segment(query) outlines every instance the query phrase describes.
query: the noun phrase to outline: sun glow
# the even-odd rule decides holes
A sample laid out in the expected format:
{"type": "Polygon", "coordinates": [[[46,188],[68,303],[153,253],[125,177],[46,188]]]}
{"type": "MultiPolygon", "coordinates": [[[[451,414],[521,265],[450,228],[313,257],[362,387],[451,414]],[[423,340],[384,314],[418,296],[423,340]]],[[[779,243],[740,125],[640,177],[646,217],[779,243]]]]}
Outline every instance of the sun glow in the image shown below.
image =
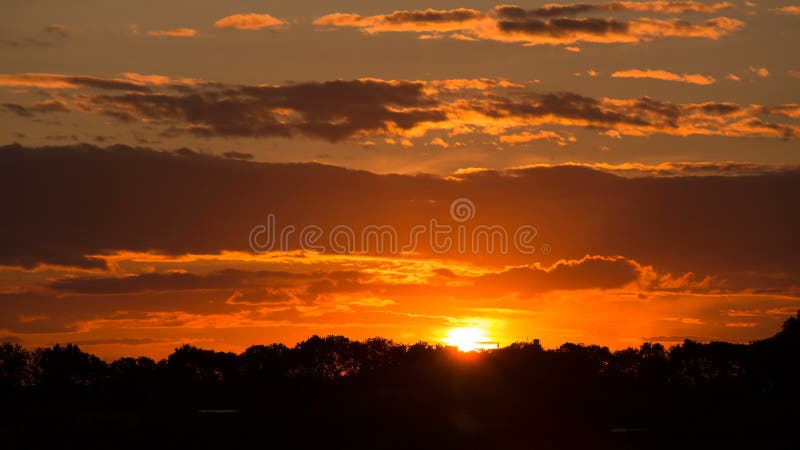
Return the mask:
{"type": "Polygon", "coordinates": [[[497,343],[490,339],[485,330],[475,327],[461,327],[449,329],[443,341],[448,345],[457,347],[459,351],[466,352],[489,349],[497,347],[497,343]]]}

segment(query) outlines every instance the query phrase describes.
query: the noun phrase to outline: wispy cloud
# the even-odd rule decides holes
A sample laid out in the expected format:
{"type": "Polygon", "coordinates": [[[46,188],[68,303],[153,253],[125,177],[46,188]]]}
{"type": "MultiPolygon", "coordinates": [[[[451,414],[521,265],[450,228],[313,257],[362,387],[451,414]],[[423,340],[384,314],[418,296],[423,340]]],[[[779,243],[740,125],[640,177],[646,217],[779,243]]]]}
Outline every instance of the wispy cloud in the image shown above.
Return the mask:
{"type": "Polygon", "coordinates": [[[197,30],[190,28],[174,28],[176,29],[158,30],[152,30],[147,32],[148,36],[165,37],[170,37],[189,38],[194,37],[198,34],[197,30]]]}
{"type": "Polygon", "coordinates": [[[611,76],[614,78],[645,78],[694,84],[701,85],[710,85],[717,81],[712,77],[707,75],[697,74],[678,74],[663,70],[639,69],[632,69],[613,72],[611,76]]]}
{"type": "Polygon", "coordinates": [[[52,24],[43,28],[38,37],[28,37],[16,39],[0,39],[0,45],[4,45],[8,47],[48,47],[53,46],[66,39],[70,36],[70,28],[64,25],[58,24],[52,24]]]}
{"type": "Polygon", "coordinates": [[[790,5],[786,6],[770,9],[773,13],[781,15],[787,15],[800,16],[800,5],[790,5]]]}
{"type": "MultiPolygon", "coordinates": [[[[456,39],[490,40],[528,45],[564,45],[574,48],[573,44],[581,42],[604,43],[635,43],[670,37],[718,39],[743,27],[744,23],[736,19],[721,17],[712,18],[698,23],[692,23],[682,19],[661,19],[645,18],[623,19],[589,17],[581,18],[566,17],[555,9],[526,10],[514,5],[501,5],[487,12],[470,9],[396,11],[386,15],[363,16],[356,14],[335,13],[318,18],[313,22],[317,26],[358,28],[369,34],[388,32],[406,32],[423,33],[421,37],[430,38],[432,33],[456,39]]],[[[635,3],[608,4],[611,11],[635,11],[666,12],[666,2],[648,2],[645,9],[636,9],[635,3]]],[[[669,8],[687,11],[704,9],[703,5],[690,2],[682,2],[669,8]]],[[[573,5],[570,14],[597,10],[597,5],[573,5]]]]}
{"type": "Polygon", "coordinates": [[[287,23],[285,20],[279,19],[267,14],[248,13],[250,14],[237,14],[224,17],[218,20],[214,23],[214,27],[223,29],[252,30],[270,29],[275,30],[284,27],[287,23]]]}
{"type": "Polygon", "coordinates": [[[111,78],[87,76],[78,76],[50,73],[24,73],[20,74],[0,74],[0,86],[11,87],[31,87],[47,89],[71,89],[86,88],[95,89],[128,90],[134,91],[147,89],[144,85],[127,79],[111,78]]]}

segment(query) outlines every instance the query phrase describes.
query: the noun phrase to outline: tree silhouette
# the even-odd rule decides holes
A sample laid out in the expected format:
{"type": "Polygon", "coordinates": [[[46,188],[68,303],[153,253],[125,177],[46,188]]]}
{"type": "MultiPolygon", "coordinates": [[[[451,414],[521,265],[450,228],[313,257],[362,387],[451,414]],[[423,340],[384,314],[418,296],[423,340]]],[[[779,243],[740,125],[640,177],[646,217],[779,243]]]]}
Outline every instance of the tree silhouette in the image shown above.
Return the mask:
{"type": "Polygon", "coordinates": [[[469,354],[423,342],[406,346],[379,337],[357,342],[341,336],[314,336],[290,348],[281,344],[253,345],[240,354],[212,351],[185,344],[158,363],[148,358],[121,358],[108,364],[70,344],[29,351],[11,342],[0,346],[0,435],[11,448],[131,448],[154,447],[229,448],[262,445],[299,448],[485,448],[504,447],[571,448],[794,448],[800,400],[800,310],[774,336],[748,345],[687,340],[668,349],[655,342],[613,352],[602,346],[567,343],[554,350],[544,350],[537,341],[515,343],[500,349],[469,354]]]}

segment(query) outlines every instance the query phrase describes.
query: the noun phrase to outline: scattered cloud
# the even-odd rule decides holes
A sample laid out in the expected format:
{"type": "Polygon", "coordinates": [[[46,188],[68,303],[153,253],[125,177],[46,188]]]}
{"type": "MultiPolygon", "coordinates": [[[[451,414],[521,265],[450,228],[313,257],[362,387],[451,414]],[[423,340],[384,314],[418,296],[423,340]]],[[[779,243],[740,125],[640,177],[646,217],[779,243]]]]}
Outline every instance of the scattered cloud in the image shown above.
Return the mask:
{"type": "Polygon", "coordinates": [[[9,47],[50,47],[56,45],[70,36],[70,28],[64,25],[58,24],[51,24],[42,29],[38,36],[34,37],[28,37],[17,39],[0,39],[0,44],[9,47]]]}
{"type": "Polygon", "coordinates": [[[737,177],[756,176],[774,173],[795,172],[800,171],[800,165],[791,163],[779,164],[772,164],[728,161],[730,162],[668,162],[657,164],[629,163],[612,164],[604,163],[567,163],[558,165],[540,164],[525,166],[525,168],[549,168],[560,166],[584,167],[594,170],[606,171],[623,177],[681,177],[704,176],[732,176],[737,177]]]}
{"type": "Polygon", "coordinates": [[[664,2],[648,2],[644,3],[620,2],[597,5],[550,5],[542,9],[529,11],[514,5],[501,5],[487,12],[471,9],[396,11],[386,15],[364,16],[354,14],[334,13],[315,19],[314,24],[319,26],[356,28],[370,34],[389,32],[409,32],[422,33],[427,37],[431,32],[457,39],[490,40],[528,45],[564,45],[574,50],[578,42],[607,43],[635,43],[670,37],[718,39],[743,27],[744,23],[736,19],[719,16],[696,24],[682,19],[663,19],[637,18],[626,20],[610,18],[580,18],[564,17],[567,10],[574,13],[596,11],[603,5],[611,11],[687,11],[710,12],[731,7],[728,3],[706,5],[693,2],[670,3],[664,2]]]}
{"type": "Polygon", "coordinates": [[[765,78],[769,76],[769,71],[765,68],[761,66],[749,66],[749,71],[754,75],[758,77],[765,78]]]}
{"type": "Polygon", "coordinates": [[[156,74],[143,74],[128,72],[121,74],[123,78],[127,79],[142,85],[153,85],[160,86],[173,85],[190,84],[188,85],[197,84],[203,84],[202,80],[191,78],[180,78],[176,79],[168,76],[156,74]]]}
{"type": "Polygon", "coordinates": [[[786,5],[788,6],[779,7],[771,9],[773,13],[781,15],[787,15],[800,16],[800,5],[786,5]]]}
{"type": "Polygon", "coordinates": [[[713,77],[700,74],[677,74],[665,70],[637,69],[630,69],[632,70],[616,71],[611,76],[615,78],[645,78],[701,85],[709,85],[717,82],[713,77]]]}
{"type": "Polygon", "coordinates": [[[431,9],[411,11],[396,11],[387,15],[365,16],[355,14],[333,13],[314,20],[313,25],[332,27],[353,27],[361,29],[369,34],[394,31],[432,32],[440,32],[463,31],[470,25],[476,25],[485,19],[485,14],[477,10],[471,9],[459,8],[450,10],[439,10],[431,9]]]}
{"type": "Polygon", "coordinates": [[[561,146],[566,146],[571,140],[574,141],[574,138],[566,138],[553,131],[541,130],[542,131],[531,132],[525,131],[518,134],[501,135],[499,139],[501,143],[516,144],[526,143],[537,140],[544,140],[554,142],[561,146]]]}
{"type": "Polygon", "coordinates": [[[265,29],[276,30],[284,27],[288,22],[274,17],[268,14],[248,13],[250,14],[237,14],[224,17],[216,21],[213,25],[217,28],[226,29],[247,30],[251,31],[265,29]]]}
{"type": "Polygon", "coordinates": [[[443,148],[447,148],[450,146],[446,141],[439,137],[436,137],[430,141],[429,145],[443,148]]]}
{"type": "Polygon", "coordinates": [[[29,87],[47,89],[76,89],[80,88],[93,89],[138,91],[147,90],[146,86],[128,79],[111,78],[87,76],[76,76],[60,74],[46,73],[23,73],[21,74],[0,74],[0,87],[29,87]]]}
{"type": "Polygon", "coordinates": [[[530,16],[539,17],[555,17],[570,16],[584,13],[601,12],[646,12],[670,14],[679,14],[688,12],[707,13],[713,13],[727,9],[736,8],[731,2],[700,3],[693,1],[669,1],[657,0],[655,1],[641,1],[637,2],[625,1],[620,1],[600,3],[548,4],[537,9],[526,10],[517,6],[503,5],[496,9],[501,16],[510,17],[530,16]]]}
{"type": "MultiPolygon", "coordinates": [[[[132,124],[139,123],[152,127],[158,122],[164,132],[213,137],[284,137],[305,136],[334,142],[376,136],[392,138],[406,146],[434,131],[446,131],[450,136],[482,134],[497,138],[508,135],[529,137],[545,125],[595,130],[612,137],[663,135],[685,136],[702,135],[734,138],[763,137],[793,139],[800,136],[794,104],[774,105],[742,105],[729,102],[674,103],[648,97],[632,98],[594,98],[568,92],[550,93],[536,91],[525,85],[499,80],[453,80],[411,81],[371,79],[343,80],[277,85],[229,85],[191,80],[164,84],[171,80],[150,76],[131,76],[124,78],[107,78],[53,74],[0,74],[0,86],[51,89],[61,91],[59,99],[69,110],[86,114],[112,117],[132,124]],[[78,90],[74,95],[63,90],[78,90]]],[[[696,83],[709,82],[700,74],[678,75],[663,71],[618,71],[614,76],[645,76],[696,83]]]]}
{"type": "Polygon", "coordinates": [[[174,28],[176,29],[158,30],[152,30],[147,32],[148,36],[165,37],[170,37],[189,38],[194,37],[198,34],[197,30],[190,28],[174,28]]]}
{"type": "Polygon", "coordinates": [[[47,33],[55,37],[61,39],[66,39],[69,35],[69,27],[59,24],[52,24],[45,27],[44,30],[47,33]]]}
{"type": "Polygon", "coordinates": [[[20,116],[29,117],[39,113],[68,112],[69,110],[66,104],[58,100],[44,100],[46,101],[37,102],[28,106],[18,105],[20,104],[7,103],[1,104],[4,108],[20,116]]]}

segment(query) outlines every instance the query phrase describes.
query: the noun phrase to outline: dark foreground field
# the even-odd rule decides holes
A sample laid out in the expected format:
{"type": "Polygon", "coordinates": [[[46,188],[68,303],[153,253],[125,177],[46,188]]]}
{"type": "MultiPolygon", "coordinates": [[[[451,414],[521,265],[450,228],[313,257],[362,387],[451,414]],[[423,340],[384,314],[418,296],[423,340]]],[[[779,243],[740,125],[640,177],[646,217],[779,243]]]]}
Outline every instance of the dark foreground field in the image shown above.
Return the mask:
{"type": "Polygon", "coordinates": [[[358,343],[342,337],[313,337],[291,349],[281,345],[253,346],[242,354],[220,353],[184,345],[163,361],[126,358],[107,364],[71,345],[29,351],[6,343],[0,352],[0,448],[116,449],[190,448],[426,448],[550,448],[573,449],[610,448],[674,449],[717,448],[780,449],[798,448],[797,425],[800,413],[800,314],[788,320],[774,337],[747,345],[720,343],[701,344],[689,341],[667,350],[657,344],[611,353],[604,347],[566,344],[556,350],[545,350],[533,343],[516,344],[491,352],[468,354],[424,344],[401,346],[379,338],[358,343]]]}

